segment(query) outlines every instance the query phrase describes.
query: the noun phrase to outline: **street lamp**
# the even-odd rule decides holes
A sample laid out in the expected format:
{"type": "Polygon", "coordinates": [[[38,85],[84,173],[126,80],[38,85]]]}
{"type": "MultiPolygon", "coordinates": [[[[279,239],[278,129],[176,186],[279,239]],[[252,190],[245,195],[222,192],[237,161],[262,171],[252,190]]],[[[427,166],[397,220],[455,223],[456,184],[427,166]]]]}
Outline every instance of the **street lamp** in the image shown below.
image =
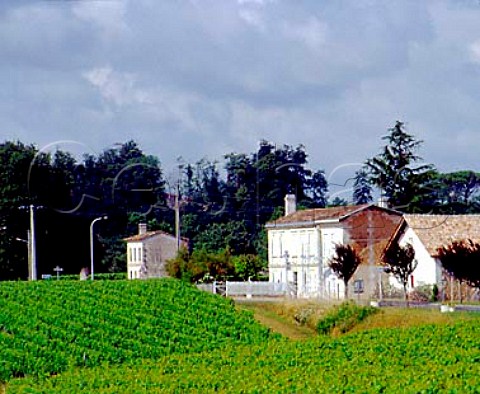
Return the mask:
{"type": "MultiPolygon", "coordinates": [[[[29,255],[28,253],[29,269],[29,279],[34,281],[37,280],[37,270],[36,247],[35,222],[35,210],[40,209],[45,207],[32,205],[26,206],[20,206],[19,209],[28,209],[30,214],[30,229],[28,232],[28,249],[29,255]]],[[[19,240],[23,242],[25,240],[19,240]]]]}
{"type": "Polygon", "coordinates": [[[105,220],[109,218],[107,216],[103,216],[101,217],[96,218],[91,222],[90,229],[90,249],[91,269],[91,280],[94,280],[94,257],[93,238],[93,229],[94,223],[98,222],[96,221],[105,220]]]}
{"type": "Polygon", "coordinates": [[[30,243],[31,251],[30,249],[31,257],[31,280],[35,281],[36,279],[37,281],[37,275],[36,252],[36,248],[35,225],[35,216],[34,214],[35,208],[34,204],[30,205],[30,243]]]}

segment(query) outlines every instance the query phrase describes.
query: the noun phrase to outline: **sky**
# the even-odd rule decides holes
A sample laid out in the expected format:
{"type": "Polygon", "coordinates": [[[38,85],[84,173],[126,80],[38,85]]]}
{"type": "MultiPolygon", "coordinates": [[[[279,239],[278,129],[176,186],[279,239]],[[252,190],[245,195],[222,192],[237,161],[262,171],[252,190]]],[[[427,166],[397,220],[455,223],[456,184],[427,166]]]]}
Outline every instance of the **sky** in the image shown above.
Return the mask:
{"type": "Polygon", "coordinates": [[[305,145],[311,169],[324,169],[329,180],[341,183],[367,159],[379,153],[383,137],[398,119],[405,122],[407,131],[424,142],[418,154],[442,171],[469,169],[480,171],[480,0],[369,0],[353,1],[289,0],[0,0],[0,139],[34,143],[42,150],[61,149],[76,153],[96,153],[132,139],[138,143],[145,153],[157,156],[166,172],[174,168],[179,157],[190,164],[204,158],[222,163],[225,153],[253,153],[262,138],[278,145],[305,145]]]}

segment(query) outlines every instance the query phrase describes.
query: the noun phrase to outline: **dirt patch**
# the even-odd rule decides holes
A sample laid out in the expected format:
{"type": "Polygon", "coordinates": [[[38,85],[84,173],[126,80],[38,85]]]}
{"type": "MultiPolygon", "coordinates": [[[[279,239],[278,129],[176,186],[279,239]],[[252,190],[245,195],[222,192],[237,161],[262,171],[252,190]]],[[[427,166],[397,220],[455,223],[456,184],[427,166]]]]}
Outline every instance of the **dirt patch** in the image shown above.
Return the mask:
{"type": "Polygon", "coordinates": [[[240,309],[252,311],[256,320],[273,331],[293,340],[302,340],[311,338],[317,335],[314,329],[305,324],[305,321],[302,322],[295,319],[296,313],[298,314],[298,309],[293,308],[293,304],[288,302],[244,302],[237,302],[237,307],[240,309]]]}

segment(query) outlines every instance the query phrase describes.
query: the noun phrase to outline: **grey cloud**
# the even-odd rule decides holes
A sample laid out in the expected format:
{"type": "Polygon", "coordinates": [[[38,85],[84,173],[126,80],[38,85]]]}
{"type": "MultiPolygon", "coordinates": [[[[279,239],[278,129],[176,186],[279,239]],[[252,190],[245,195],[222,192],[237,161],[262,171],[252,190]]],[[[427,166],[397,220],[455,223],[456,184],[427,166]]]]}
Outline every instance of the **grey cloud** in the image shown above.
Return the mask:
{"type": "Polygon", "coordinates": [[[218,159],[229,150],[252,152],[260,138],[288,144],[305,143],[313,166],[331,169],[343,163],[360,162],[377,153],[383,136],[396,119],[407,120],[410,131],[425,140],[423,156],[436,162],[446,169],[461,166],[478,168],[474,143],[480,118],[476,106],[480,92],[480,5],[470,1],[440,0],[429,2],[407,1],[350,1],[318,2],[192,0],[169,2],[148,0],[88,1],[39,1],[3,2],[0,6],[0,81],[4,88],[0,93],[0,122],[4,137],[45,144],[55,139],[80,138],[87,144],[100,149],[128,138],[135,138],[148,153],[156,154],[167,165],[180,155],[195,160],[205,156],[218,159]]]}

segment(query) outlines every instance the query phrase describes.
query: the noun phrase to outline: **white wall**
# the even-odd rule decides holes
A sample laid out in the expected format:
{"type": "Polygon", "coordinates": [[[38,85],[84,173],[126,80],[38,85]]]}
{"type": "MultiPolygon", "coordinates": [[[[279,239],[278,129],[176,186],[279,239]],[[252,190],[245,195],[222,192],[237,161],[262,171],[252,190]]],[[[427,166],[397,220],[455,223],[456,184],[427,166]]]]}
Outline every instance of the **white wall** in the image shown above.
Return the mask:
{"type": "MultiPolygon", "coordinates": [[[[304,296],[324,295],[327,288],[327,283],[319,283],[328,264],[328,259],[332,257],[334,253],[335,243],[343,243],[343,228],[331,227],[319,229],[312,227],[310,228],[288,229],[268,229],[268,243],[269,277],[270,282],[285,283],[283,282],[297,283],[297,296],[304,296]],[[288,271],[286,266],[288,261],[288,271]]],[[[335,282],[333,287],[338,288],[336,276],[328,279],[335,282]]],[[[343,296],[343,282],[339,280],[341,293],[343,296]]]]}
{"type": "Polygon", "coordinates": [[[338,279],[337,275],[329,268],[329,261],[335,254],[335,248],[336,244],[344,244],[344,229],[337,227],[327,227],[321,229],[322,261],[322,269],[325,277],[323,291],[325,297],[333,299],[339,299],[344,297],[344,284],[342,280],[338,279]]]}
{"type": "Polygon", "coordinates": [[[127,242],[127,271],[128,279],[135,279],[140,278],[141,269],[143,262],[143,244],[140,242],[127,242]]]}
{"type": "Polygon", "coordinates": [[[329,260],[334,256],[335,252],[335,248],[336,244],[343,244],[344,240],[344,229],[337,227],[329,227],[321,229],[322,255],[322,260],[324,267],[328,267],[329,260]]]}
{"type": "Polygon", "coordinates": [[[318,234],[315,228],[302,228],[298,229],[276,229],[268,230],[269,260],[269,278],[271,282],[286,282],[287,280],[292,283],[296,280],[298,291],[298,295],[304,295],[309,291],[318,287],[318,264],[319,258],[318,254],[319,248],[319,243],[318,234]]]}
{"type": "MultiPolygon", "coordinates": [[[[440,284],[440,273],[438,263],[435,259],[431,257],[429,253],[412,228],[408,228],[400,239],[399,244],[404,247],[408,242],[414,247],[415,253],[415,258],[418,263],[417,267],[413,273],[413,287],[425,285],[440,284]]],[[[401,284],[395,280],[391,280],[391,283],[397,287],[401,287],[401,284]]],[[[408,286],[408,290],[412,290],[412,281],[410,278],[408,286]]]]}

